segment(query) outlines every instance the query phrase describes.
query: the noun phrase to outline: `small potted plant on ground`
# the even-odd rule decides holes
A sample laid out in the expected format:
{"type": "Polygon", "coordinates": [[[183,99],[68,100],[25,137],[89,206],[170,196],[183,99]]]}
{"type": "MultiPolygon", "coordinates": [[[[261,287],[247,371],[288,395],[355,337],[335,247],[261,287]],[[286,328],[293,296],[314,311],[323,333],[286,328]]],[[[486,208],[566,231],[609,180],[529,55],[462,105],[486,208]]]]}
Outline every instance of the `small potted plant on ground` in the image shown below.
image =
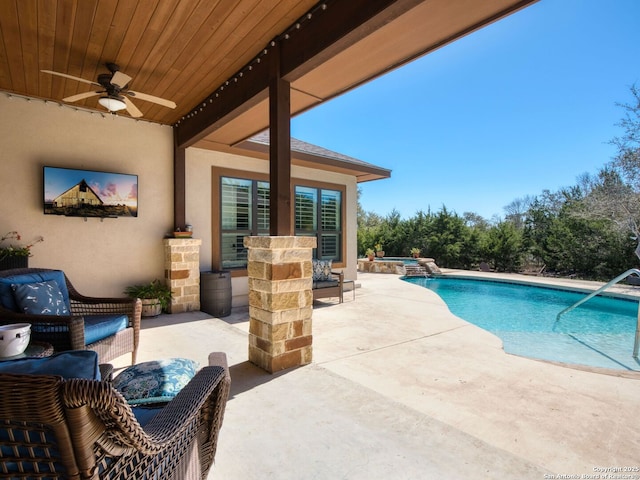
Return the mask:
{"type": "Polygon", "coordinates": [[[156,279],[146,284],[133,285],[126,287],[124,293],[132,298],[140,298],[142,302],[142,317],[153,317],[157,316],[163,311],[168,311],[172,296],[170,287],[156,279]]]}
{"type": "Polygon", "coordinates": [[[416,247],[412,247],[414,248],[411,248],[410,252],[413,258],[418,258],[420,254],[420,249],[416,247]]]}
{"type": "Polygon", "coordinates": [[[377,243],[375,246],[376,256],[380,258],[383,258],[385,254],[384,250],[383,252],[383,247],[381,243],[377,243]]]}
{"type": "Polygon", "coordinates": [[[369,261],[373,261],[375,257],[375,253],[373,249],[371,248],[367,248],[366,252],[366,256],[367,256],[369,261]]]}

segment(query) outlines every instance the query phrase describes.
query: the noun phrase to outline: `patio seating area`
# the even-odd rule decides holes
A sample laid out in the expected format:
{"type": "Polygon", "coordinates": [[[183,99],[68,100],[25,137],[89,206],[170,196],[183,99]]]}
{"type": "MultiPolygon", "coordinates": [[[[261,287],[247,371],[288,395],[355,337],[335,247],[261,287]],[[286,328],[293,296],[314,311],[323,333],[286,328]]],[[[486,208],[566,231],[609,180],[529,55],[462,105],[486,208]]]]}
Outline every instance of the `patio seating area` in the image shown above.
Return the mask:
{"type": "MultiPolygon", "coordinates": [[[[640,394],[640,375],[628,373],[611,374],[580,370],[504,354],[498,338],[453,316],[432,291],[404,282],[397,276],[360,273],[357,299],[317,301],[313,313],[313,364],[271,375],[248,362],[248,309],[234,309],[229,316],[219,319],[201,312],[166,315],[142,321],[138,362],[182,356],[206,365],[209,351],[221,351],[227,354],[232,382],[216,457],[209,478],[240,479],[351,479],[500,478],[541,479],[546,474],[592,474],[598,466],[637,466],[640,423],[636,405],[640,394]]],[[[113,363],[118,368],[130,365],[125,355],[113,363]]]]}
{"type": "Polygon", "coordinates": [[[31,324],[31,338],[35,341],[47,342],[57,351],[89,349],[97,352],[102,363],[106,363],[127,353],[130,364],[136,363],[141,314],[141,300],[127,297],[111,298],[101,298],[82,295],[74,286],[64,272],[60,270],[37,268],[20,268],[0,271],[0,325],[27,322],[31,324]]]}
{"type": "Polygon", "coordinates": [[[98,365],[98,353],[90,350],[73,350],[42,358],[26,358],[0,362],[0,417],[2,421],[0,477],[4,478],[145,479],[155,478],[189,480],[201,479],[213,463],[218,436],[228,395],[229,379],[225,355],[219,352],[209,354],[208,363],[178,390],[163,388],[159,376],[150,380],[148,374],[143,391],[125,393],[116,386],[118,379],[106,382],[109,365],[98,365]],[[161,388],[164,396],[159,398],[161,388]]]}

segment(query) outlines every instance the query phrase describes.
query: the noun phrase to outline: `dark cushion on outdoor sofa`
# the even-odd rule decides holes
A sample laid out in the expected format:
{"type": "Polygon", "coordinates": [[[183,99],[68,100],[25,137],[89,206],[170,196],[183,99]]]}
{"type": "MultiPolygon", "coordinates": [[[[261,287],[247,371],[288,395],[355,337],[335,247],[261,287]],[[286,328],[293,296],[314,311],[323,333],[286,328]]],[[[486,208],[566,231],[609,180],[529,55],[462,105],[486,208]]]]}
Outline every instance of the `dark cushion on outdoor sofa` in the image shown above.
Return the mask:
{"type": "Polygon", "coordinates": [[[75,350],[71,351],[61,352],[48,357],[38,358],[30,357],[12,360],[0,361],[0,373],[40,375],[56,375],[61,376],[66,379],[77,378],[100,380],[101,376],[98,361],[98,354],[90,350],[75,350]]]}
{"type": "Polygon", "coordinates": [[[12,285],[32,284],[51,281],[55,281],[68,310],[70,310],[69,294],[63,272],[59,270],[53,270],[41,272],[16,275],[5,277],[0,277],[0,302],[4,308],[18,312],[22,311],[16,301],[12,285]]]}
{"type": "Polygon", "coordinates": [[[338,280],[328,280],[326,281],[319,281],[313,282],[313,289],[319,289],[324,288],[335,287],[339,284],[338,280]]]}

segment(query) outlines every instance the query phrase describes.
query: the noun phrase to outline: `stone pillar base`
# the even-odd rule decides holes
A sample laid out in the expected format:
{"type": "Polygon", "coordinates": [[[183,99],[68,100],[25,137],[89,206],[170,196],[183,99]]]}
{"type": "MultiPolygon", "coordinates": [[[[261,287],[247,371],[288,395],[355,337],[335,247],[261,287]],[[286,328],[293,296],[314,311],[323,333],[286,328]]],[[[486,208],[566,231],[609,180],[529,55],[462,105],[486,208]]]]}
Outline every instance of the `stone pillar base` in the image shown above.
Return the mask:
{"type": "Polygon", "coordinates": [[[165,239],[165,280],[172,292],[172,299],[170,307],[170,313],[179,313],[200,310],[200,281],[199,258],[199,250],[202,240],[198,239],[165,239]]]}
{"type": "Polygon", "coordinates": [[[245,237],[244,244],[248,249],[249,303],[250,324],[249,339],[249,360],[270,373],[310,363],[312,359],[312,312],[313,308],[312,281],[312,251],[316,244],[315,237],[275,236],[273,237],[245,237]]]}

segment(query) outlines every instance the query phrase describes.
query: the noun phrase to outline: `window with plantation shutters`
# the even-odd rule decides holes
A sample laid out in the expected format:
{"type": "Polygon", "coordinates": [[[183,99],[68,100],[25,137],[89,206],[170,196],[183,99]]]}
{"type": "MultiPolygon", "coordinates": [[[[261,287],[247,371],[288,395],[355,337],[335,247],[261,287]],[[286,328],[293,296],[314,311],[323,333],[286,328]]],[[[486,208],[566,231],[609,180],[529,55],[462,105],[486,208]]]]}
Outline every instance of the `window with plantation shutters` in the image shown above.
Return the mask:
{"type": "MultiPolygon", "coordinates": [[[[220,266],[224,269],[242,269],[247,267],[247,252],[243,243],[246,236],[270,235],[270,190],[268,181],[228,176],[220,176],[220,266]]],[[[314,257],[321,259],[331,259],[335,261],[342,261],[343,191],[315,186],[297,185],[294,190],[295,202],[295,234],[301,236],[312,236],[316,238],[318,247],[314,252],[314,257]]]]}
{"type": "Polygon", "coordinates": [[[341,192],[337,191],[321,189],[321,203],[320,207],[322,220],[321,224],[320,239],[319,243],[321,254],[320,258],[325,259],[336,259],[340,258],[341,221],[341,192]]]}
{"type": "Polygon", "coordinates": [[[295,229],[298,234],[313,233],[314,235],[317,228],[317,190],[313,188],[297,186],[295,192],[295,229]]]}
{"type": "Polygon", "coordinates": [[[258,232],[261,233],[268,234],[270,226],[270,213],[269,209],[270,203],[270,197],[269,182],[258,181],[257,183],[256,202],[258,232]]]}
{"type": "Polygon", "coordinates": [[[221,261],[223,269],[245,268],[247,264],[247,251],[243,244],[245,236],[269,235],[269,183],[245,179],[226,177],[221,177],[220,193],[221,219],[221,261]]]}
{"type": "Polygon", "coordinates": [[[296,208],[295,215],[295,223],[296,235],[307,236],[313,236],[317,238],[317,248],[314,254],[316,258],[323,259],[341,260],[341,249],[342,223],[341,215],[342,207],[342,192],[335,190],[302,186],[295,186],[295,193],[296,208]]]}

